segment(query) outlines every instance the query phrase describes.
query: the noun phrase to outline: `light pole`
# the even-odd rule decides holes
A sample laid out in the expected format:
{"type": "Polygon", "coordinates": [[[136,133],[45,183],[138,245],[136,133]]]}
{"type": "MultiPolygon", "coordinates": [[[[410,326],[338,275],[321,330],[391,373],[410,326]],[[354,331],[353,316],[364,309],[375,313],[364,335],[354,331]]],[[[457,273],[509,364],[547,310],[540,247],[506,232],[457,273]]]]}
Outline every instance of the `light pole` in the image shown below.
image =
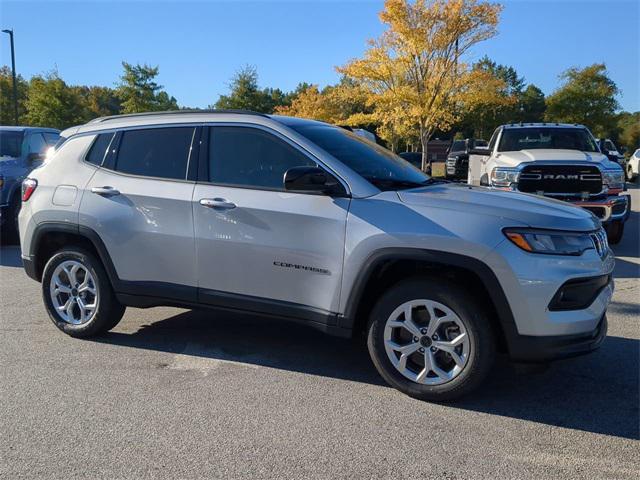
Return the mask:
{"type": "Polygon", "coordinates": [[[14,115],[14,119],[16,127],[19,124],[18,111],[17,86],[16,77],[15,61],[14,38],[13,29],[3,29],[2,32],[7,33],[10,37],[11,55],[12,69],[13,91],[14,115]]]}

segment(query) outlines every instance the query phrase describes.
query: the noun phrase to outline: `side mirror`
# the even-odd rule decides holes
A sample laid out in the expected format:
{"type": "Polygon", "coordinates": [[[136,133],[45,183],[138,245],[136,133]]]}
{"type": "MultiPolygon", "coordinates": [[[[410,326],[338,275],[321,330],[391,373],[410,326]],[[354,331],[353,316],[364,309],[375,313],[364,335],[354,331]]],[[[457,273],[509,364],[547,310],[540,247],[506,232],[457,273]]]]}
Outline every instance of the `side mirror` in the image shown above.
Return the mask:
{"type": "Polygon", "coordinates": [[[338,196],[345,193],[340,183],[334,178],[322,169],[318,167],[301,166],[291,168],[284,173],[284,188],[289,191],[304,192],[315,192],[338,196]]]}
{"type": "Polygon", "coordinates": [[[42,153],[32,152],[34,153],[29,153],[26,160],[30,162],[41,161],[45,159],[45,155],[46,154],[42,153]]]}
{"type": "Polygon", "coordinates": [[[490,150],[485,148],[473,148],[469,149],[469,151],[470,156],[471,155],[490,156],[490,150]]]}

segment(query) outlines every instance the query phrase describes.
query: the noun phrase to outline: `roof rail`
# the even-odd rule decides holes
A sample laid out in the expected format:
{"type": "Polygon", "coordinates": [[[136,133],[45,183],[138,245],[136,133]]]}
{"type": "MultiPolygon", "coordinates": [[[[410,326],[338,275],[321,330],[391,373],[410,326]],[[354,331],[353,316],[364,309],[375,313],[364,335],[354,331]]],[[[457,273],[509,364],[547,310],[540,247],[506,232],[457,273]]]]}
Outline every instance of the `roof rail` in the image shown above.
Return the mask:
{"type": "Polygon", "coordinates": [[[178,114],[210,114],[214,113],[229,114],[240,114],[261,116],[269,118],[267,114],[248,110],[234,109],[207,109],[203,110],[199,109],[182,109],[180,110],[169,111],[147,112],[137,113],[100,117],[90,120],[88,124],[102,123],[123,118],[149,117],[158,116],[178,114]]]}

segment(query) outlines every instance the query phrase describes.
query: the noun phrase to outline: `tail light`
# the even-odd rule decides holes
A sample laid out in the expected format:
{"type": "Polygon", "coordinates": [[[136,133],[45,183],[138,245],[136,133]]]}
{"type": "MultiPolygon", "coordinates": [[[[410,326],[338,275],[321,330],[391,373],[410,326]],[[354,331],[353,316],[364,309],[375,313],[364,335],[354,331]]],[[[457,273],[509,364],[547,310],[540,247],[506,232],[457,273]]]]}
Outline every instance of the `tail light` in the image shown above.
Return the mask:
{"type": "Polygon", "coordinates": [[[37,187],[38,184],[36,179],[28,178],[22,182],[22,201],[24,202],[28,201],[37,187]]]}

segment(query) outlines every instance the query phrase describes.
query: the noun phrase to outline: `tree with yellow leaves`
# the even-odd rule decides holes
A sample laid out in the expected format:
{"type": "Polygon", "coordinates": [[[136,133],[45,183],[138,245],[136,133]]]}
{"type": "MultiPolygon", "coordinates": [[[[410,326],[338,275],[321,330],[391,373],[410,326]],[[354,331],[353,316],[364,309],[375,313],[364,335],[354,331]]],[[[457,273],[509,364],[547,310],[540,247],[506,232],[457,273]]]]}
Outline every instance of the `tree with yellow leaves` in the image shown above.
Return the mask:
{"type": "Polygon", "coordinates": [[[469,91],[471,78],[468,66],[462,63],[461,59],[472,46],[495,35],[501,5],[473,0],[386,0],[384,9],[380,14],[380,20],[389,27],[378,39],[370,41],[363,58],[352,61],[338,70],[366,90],[369,104],[375,106],[372,116],[381,125],[397,125],[400,130],[412,125],[417,130],[422,146],[422,165],[425,170],[428,163],[427,144],[436,129],[446,130],[456,119],[457,106],[462,100],[462,96],[469,91]]]}

